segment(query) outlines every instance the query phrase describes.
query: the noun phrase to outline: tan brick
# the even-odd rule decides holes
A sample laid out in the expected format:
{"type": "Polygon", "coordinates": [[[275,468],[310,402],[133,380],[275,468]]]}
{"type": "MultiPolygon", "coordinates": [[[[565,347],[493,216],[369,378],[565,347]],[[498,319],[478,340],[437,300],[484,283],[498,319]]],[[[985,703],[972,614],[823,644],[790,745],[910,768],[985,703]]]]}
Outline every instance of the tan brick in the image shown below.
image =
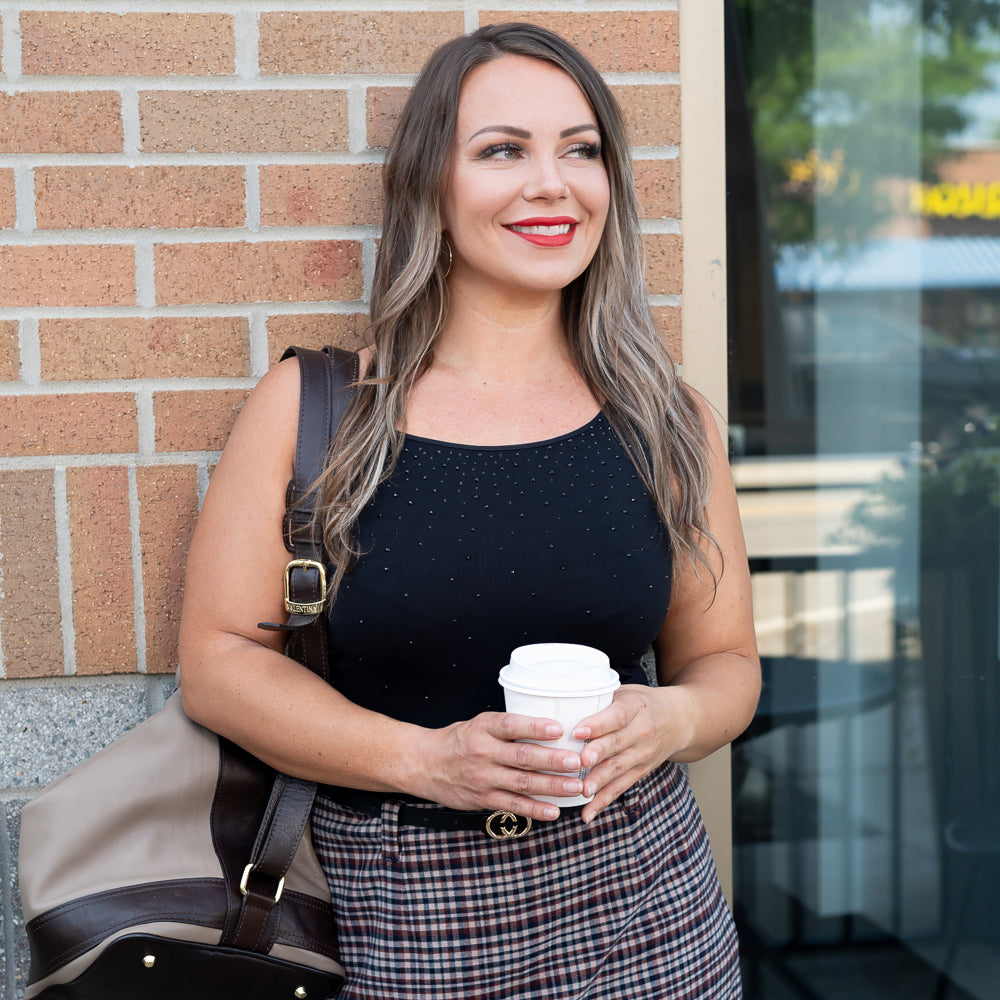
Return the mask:
{"type": "Polygon", "coordinates": [[[618,85],[611,88],[621,105],[626,119],[630,141],[635,146],[659,146],[679,143],[680,139],[681,120],[680,115],[680,88],[674,85],[643,84],[639,85],[618,85]]]}
{"type": "Polygon", "coordinates": [[[381,223],[382,209],[381,164],[357,164],[353,165],[265,166],[260,171],[261,222],[269,226],[302,225],[372,225],[381,223]]]}
{"type": "Polygon", "coordinates": [[[335,90],[271,90],[267,91],[149,92],[140,95],[141,148],[147,152],[306,152],[346,150],[348,137],[347,92],[335,90]]]}
{"type": "MultiPolygon", "coordinates": [[[[636,85],[616,85],[611,88],[622,107],[626,119],[630,142],[636,146],[656,146],[674,144],[680,141],[680,90],[676,85],[640,84],[636,85]]],[[[367,147],[374,149],[388,147],[409,92],[406,87],[371,87],[366,94],[366,115],[367,147]]]]}
{"type": "Polygon", "coordinates": [[[0,246],[0,307],[65,306],[117,306],[134,305],[136,301],[134,250],[129,246],[65,245],[61,246],[0,246]]]}
{"type": "Polygon", "coordinates": [[[362,345],[368,322],[368,313],[352,313],[348,314],[306,314],[271,316],[267,322],[268,358],[269,366],[276,364],[289,346],[298,346],[315,349],[332,346],[355,350],[362,345]]]}
{"type": "Polygon", "coordinates": [[[0,320],[0,381],[17,381],[20,376],[20,367],[18,322],[14,320],[0,320]]]}
{"type": "Polygon", "coordinates": [[[410,91],[408,87],[370,87],[366,95],[366,126],[367,146],[372,149],[387,148],[395,130],[401,113],[410,91]]]}
{"type": "Polygon", "coordinates": [[[22,45],[22,71],[29,75],[89,75],[112,76],[233,74],[235,69],[235,44],[232,16],[218,13],[115,13],[39,12],[25,11],[20,14],[22,45]]]}
{"type": "Polygon", "coordinates": [[[139,467],[137,471],[137,488],[140,507],[140,532],[145,615],[146,667],[148,673],[171,673],[177,668],[177,646],[187,553],[198,512],[197,468],[193,465],[139,467]]]}
{"type": "Polygon", "coordinates": [[[100,318],[40,319],[39,326],[41,377],[46,380],[119,379],[248,376],[250,372],[248,323],[243,317],[158,317],[154,318],[100,318]]]}
{"type": "Polygon", "coordinates": [[[248,394],[248,390],[187,390],[154,393],[153,402],[156,431],[156,448],[157,452],[222,451],[237,416],[248,394]]]}
{"type": "Polygon", "coordinates": [[[154,250],[158,304],[225,303],[265,301],[326,300],[349,300],[359,298],[363,289],[360,246],[356,241],[317,241],[159,245],[154,250]]]}
{"type": "Polygon", "coordinates": [[[30,396],[0,396],[0,454],[11,456],[65,455],[133,452],[137,450],[137,427],[136,402],[133,395],[124,393],[85,393],[30,396]]]}
{"type": "Polygon", "coordinates": [[[131,528],[127,469],[119,467],[73,467],[67,470],[66,483],[71,542],[76,670],[78,674],[103,674],[136,671],[134,597],[131,546],[131,528]]]}
{"type": "Polygon", "coordinates": [[[54,92],[0,93],[0,154],[13,153],[107,153],[123,151],[123,133],[119,94],[111,91],[89,92],[54,92]]]}
{"type": "Polygon", "coordinates": [[[581,50],[600,72],[675,72],[679,71],[678,13],[669,11],[542,12],[505,11],[479,11],[479,25],[498,24],[510,21],[521,21],[539,25],[556,32],[581,50]]]}
{"type": "Polygon", "coordinates": [[[7,228],[13,228],[16,224],[16,208],[14,174],[13,169],[0,169],[0,229],[7,228]]]}
{"type": "Polygon", "coordinates": [[[670,306],[655,306],[653,310],[654,317],[675,362],[679,364],[683,359],[683,349],[681,327],[681,308],[670,306]]]}
{"type": "Polygon", "coordinates": [[[245,170],[241,167],[185,167],[157,166],[134,168],[120,166],[42,167],[35,170],[36,222],[38,229],[237,227],[245,224],[245,170]]]}
{"type": "Polygon", "coordinates": [[[53,473],[48,470],[0,471],[0,626],[4,672],[7,678],[52,676],[64,674],[53,473]]]}
{"type": "Polygon", "coordinates": [[[437,12],[424,10],[417,12],[326,12],[264,13],[259,18],[259,63],[261,72],[270,74],[417,73],[434,49],[447,40],[464,32],[464,18],[461,11],[437,12]]]}
{"type": "Polygon", "coordinates": [[[650,294],[680,294],[682,285],[682,236],[673,234],[647,234],[644,238],[646,247],[647,261],[647,288],[650,294]]]}
{"type": "Polygon", "coordinates": [[[638,197],[646,219],[675,219],[680,217],[681,211],[680,188],[680,159],[667,159],[665,160],[641,160],[633,162],[633,171],[638,197]]]}

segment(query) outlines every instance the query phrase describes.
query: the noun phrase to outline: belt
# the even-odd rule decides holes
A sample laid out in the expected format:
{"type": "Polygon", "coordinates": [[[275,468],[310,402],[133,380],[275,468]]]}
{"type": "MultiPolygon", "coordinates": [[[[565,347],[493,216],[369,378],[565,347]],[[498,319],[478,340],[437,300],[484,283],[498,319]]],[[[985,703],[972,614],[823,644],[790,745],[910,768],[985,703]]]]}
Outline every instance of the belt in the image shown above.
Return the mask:
{"type": "MultiPolygon", "coordinates": [[[[508,811],[498,810],[494,812],[454,810],[434,806],[425,807],[362,790],[338,787],[326,789],[326,793],[334,801],[352,810],[371,816],[380,816],[385,801],[399,801],[398,820],[400,824],[439,830],[476,830],[484,832],[494,840],[516,839],[524,836],[532,829],[533,823],[531,817],[522,817],[508,811]]],[[[561,807],[560,817],[577,814],[582,810],[582,806],[561,807]]]]}

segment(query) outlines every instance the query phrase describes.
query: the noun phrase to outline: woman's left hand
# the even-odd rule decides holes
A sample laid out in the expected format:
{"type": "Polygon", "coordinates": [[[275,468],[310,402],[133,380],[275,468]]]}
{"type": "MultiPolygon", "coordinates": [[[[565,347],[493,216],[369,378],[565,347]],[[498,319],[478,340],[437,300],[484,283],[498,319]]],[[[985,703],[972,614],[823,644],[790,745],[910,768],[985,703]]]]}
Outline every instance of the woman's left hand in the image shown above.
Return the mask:
{"type": "Polygon", "coordinates": [[[583,810],[583,822],[589,822],[625,791],[656,768],[683,746],[683,738],[674,742],[670,736],[680,737],[687,727],[683,724],[683,692],[676,688],[656,688],[643,685],[626,685],[618,688],[611,706],[581,721],[572,734],[576,739],[590,740],[581,754],[583,766],[590,769],[584,783],[584,794],[596,796],[583,810]]]}

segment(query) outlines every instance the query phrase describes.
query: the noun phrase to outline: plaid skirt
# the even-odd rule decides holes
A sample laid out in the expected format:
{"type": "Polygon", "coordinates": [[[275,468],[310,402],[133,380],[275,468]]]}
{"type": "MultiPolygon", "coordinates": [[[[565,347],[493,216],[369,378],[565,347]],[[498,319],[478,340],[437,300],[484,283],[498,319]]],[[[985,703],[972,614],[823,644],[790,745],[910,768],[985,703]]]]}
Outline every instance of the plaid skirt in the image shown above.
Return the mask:
{"type": "Polygon", "coordinates": [[[321,795],[313,812],[313,839],[331,888],[347,982],[337,1000],[641,1000],[736,1000],[741,996],[736,935],[728,908],[720,892],[702,820],[681,767],[668,763],[632,788],[588,826],[570,813],[554,823],[537,822],[524,838],[494,841],[480,831],[440,831],[397,823],[398,804],[387,800],[380,816],[361,815],[321,795]]]}

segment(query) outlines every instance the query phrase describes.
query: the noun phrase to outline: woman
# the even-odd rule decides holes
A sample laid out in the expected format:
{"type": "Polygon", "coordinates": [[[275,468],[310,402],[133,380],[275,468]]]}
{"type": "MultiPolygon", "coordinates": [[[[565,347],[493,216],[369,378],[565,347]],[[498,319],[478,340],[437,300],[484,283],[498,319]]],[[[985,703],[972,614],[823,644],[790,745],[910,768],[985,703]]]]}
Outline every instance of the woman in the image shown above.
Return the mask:
{"type": "Polygon", "coordinates": [[[314,810],[314,837],[338,911],[348,998],[546,997],[727,998],[740,996],[733,929],[716,881],[704,832],[679,763],[699,759],[737,736],[752,716],[759,686],[745,553],[726,456],[707,406],[678,381],[646,304],[636,204],[621,113],[600,77],[573,47],[536,26],[503,24],[451,41],[432,56],[412,92],[385,163],[386,211],[372,297],[372,347],[361,353],[361,379],[322,483],[324,530],[336,591],[329,610],[333,682],[329,686],[281,654],[282,638],[256,628],[281,614],[285,552],[279,530],[297,431],[298,363],[284,362],[263,378],[245,407],[212,480],[190,553],[181,649],[184,702],[190,715],[280,769],[327,785],[314,810]],[[496,674],[516,645],[542,641],[581,642],[607,651],[623,682],[609,708],[583,721],[573,735],[588,742],[581,754],[518,740],[553,740],[562,732],[554,721],[506,714],[496,674]],[[484,833],[484,820],[499,809],[535,822],[528,835],[497,842],[484,833]],[[584,809],[562,810],[538,797],[594,795],[584,809]],[[647,686],[640,658],[654,645],[660,686],[647,686]]]}

